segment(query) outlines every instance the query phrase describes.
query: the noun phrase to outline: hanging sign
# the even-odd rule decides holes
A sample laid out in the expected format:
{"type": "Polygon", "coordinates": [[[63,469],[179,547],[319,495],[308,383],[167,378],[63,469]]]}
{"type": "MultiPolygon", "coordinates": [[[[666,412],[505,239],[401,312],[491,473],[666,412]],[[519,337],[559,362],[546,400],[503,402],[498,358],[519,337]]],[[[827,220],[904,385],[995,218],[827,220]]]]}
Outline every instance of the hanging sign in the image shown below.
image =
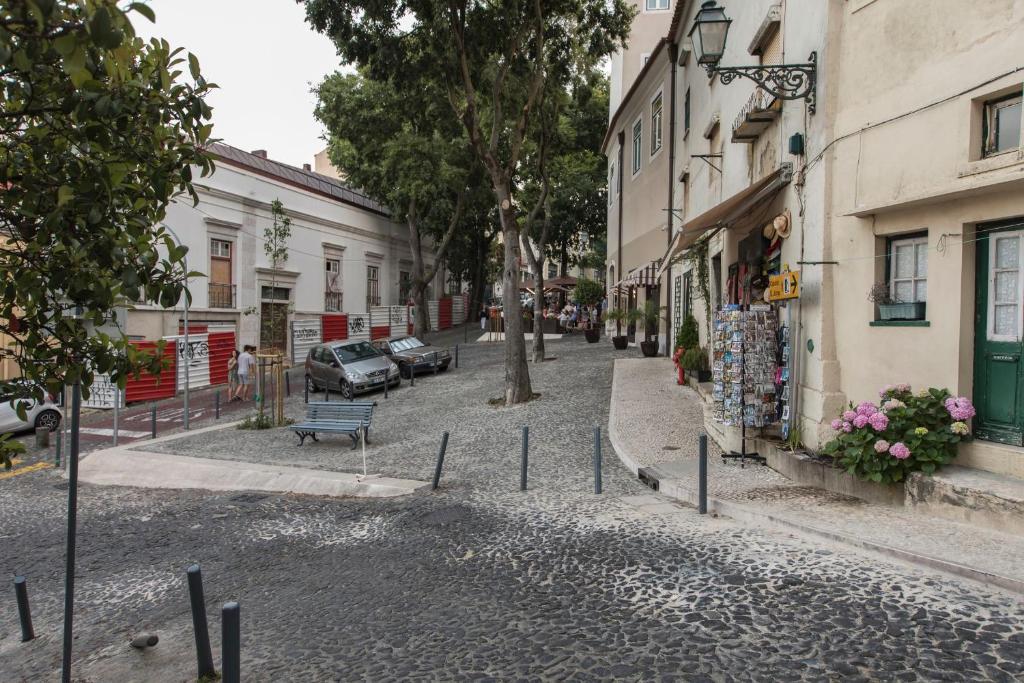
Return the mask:
{"type": "Polygon", "coordinates": [[[769,287],[767,299],[770,301],[793,299],[799,298],[800,291],[799,282],[799,271],[785,271],[777,275],[769,275],[769,287]]]}

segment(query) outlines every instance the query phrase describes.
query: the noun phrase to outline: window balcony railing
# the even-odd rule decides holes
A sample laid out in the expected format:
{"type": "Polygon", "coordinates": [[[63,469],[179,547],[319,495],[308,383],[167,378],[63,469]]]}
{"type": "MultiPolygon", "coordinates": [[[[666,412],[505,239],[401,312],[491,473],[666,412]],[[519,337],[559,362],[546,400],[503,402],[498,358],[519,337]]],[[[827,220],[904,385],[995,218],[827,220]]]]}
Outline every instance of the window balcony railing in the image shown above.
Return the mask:
{"type": "Polygon", "coordinates": [[[209,308],[232,309],[236,307],[236,286],[231,284],[209,283],[208,287],[209,299],[209,308]]]}
{"type": "Polygon", "coordinates": [[[339,312],[343,310],[342,298],[343,296],[341,292],[326,291],[324,294],[324,310],[328,312],[339,312]]]}

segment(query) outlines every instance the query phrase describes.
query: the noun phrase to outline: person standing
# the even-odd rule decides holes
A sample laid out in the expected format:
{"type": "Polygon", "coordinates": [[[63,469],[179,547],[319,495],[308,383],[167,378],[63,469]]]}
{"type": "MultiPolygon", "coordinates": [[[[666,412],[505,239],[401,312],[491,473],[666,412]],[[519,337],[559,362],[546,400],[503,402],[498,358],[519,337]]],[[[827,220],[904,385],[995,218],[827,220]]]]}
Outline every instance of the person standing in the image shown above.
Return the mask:
{"type": "Polygon", "coordinates": [[[237,391],[239,385],[238,364],[239,352],[237,348],[232,350],[231,356],[227,362],[229,391],[228,396],[232,401],[237,391]]]}
{"type": "Polygon", "coordinates": [[[481,331],[486,331],[488,317],[488,313],[486,305],[482,303],[481,308],[479,315],[481,331]]]}
{"type": "Polygon", "coordinates": [[[254,357],[250,352],[255,349],[250,345],[244,345],[242,354],[238,358],[238,367],[239,387],[236,396],[237,400],[244,401],[249,400],[249,395],[253,381],[252,372],[256,362],[254,357]]]}

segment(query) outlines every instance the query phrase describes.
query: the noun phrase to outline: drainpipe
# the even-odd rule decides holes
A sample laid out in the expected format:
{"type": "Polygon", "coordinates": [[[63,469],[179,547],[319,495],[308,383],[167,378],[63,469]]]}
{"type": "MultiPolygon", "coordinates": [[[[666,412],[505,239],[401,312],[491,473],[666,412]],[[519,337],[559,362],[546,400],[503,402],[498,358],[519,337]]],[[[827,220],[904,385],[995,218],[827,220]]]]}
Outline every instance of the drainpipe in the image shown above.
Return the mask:
{"type": "MultiPolygon", "coordinates": [[[[670,43],[667,48],[671,66],[670,71],[669,125],[668,140],[669,149],[668,166],[668,177],[667,245],[667,250],[672,244],[674,215],[675,149],[676,114],[677,61],[678,49],[677,43],[670,43]]],[[[666,292],[667,310],[666,333],[666,357],[671,357],[673,352],[672,303],[672,269],[670,265],[666,271],[666,292]]]]}
{"type": "MultiPolygon", "coordinates": [[[[624,197],[621,191],[623,184],[622,180],[624,171],[624,145],[625,135],[624,129],[618,133],[618,143],[619,147],[618,160],[618,164],[619,172],[616,180],[617,186],[615,190],[618,196],[618,260],[619,264],[618,275],[620,282],[623,278],[624,263],[622,238],[623,234],[623,203],[624,197]]],[[[616,293],[616,308],[621,310],[621,294],[616,293]]],[[[616,330],[617,336],[621,336],[621,321],[616,323],[616,330]]]]}

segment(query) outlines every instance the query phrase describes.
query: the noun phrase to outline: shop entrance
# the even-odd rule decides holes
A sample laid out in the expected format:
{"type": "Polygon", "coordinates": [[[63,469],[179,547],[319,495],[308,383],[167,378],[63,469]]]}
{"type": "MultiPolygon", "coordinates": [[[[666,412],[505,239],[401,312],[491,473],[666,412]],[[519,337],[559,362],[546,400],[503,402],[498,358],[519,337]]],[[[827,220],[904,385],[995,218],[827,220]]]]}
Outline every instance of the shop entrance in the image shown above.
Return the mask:
{"type": "Polygon", "coordinates": [[[978,438],[1019,446],[1024,445],[1024,381],[1021,364],[1024,329],[1024,218],[1006,222],[979,225],[977,229],[975,345],[974,368],[974,401],[977,412],[973,430],[978,438]]]}

